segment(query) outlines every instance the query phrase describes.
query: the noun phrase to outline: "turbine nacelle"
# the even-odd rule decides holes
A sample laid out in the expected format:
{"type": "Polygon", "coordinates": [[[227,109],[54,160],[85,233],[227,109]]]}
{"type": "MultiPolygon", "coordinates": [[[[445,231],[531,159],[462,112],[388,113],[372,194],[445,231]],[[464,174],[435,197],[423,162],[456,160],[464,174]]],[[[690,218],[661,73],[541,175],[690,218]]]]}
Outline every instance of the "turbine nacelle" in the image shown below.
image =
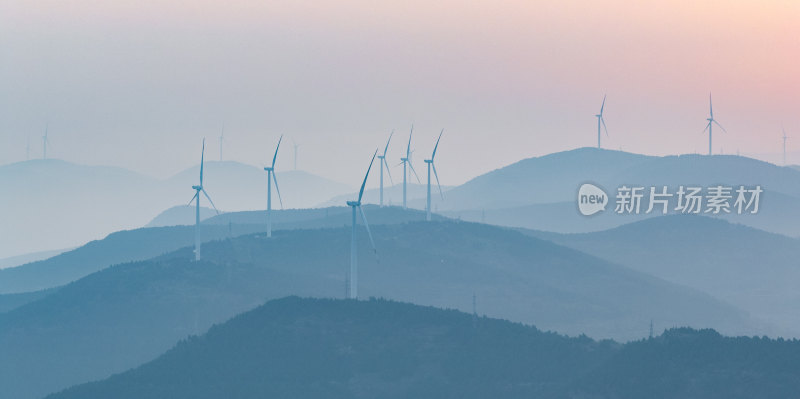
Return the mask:
{"type": "Polygon", "coordinates": [[[361,205],[360,201],[348,201],[345,203],[349,206],[354,207],[359,207],[361,205]]]}
{"type": "Polygon", "coordinates": [[[264,167],[264,170],[269,172],[274,171],[274,168],[272,167],[264,167]]]}
{"type": "Polygon", "coordinates": [[[202,191],[203,189],[203,187],[202,186],[194,185],[193,184],[192,189],[193,189],[197,191],[202,191]]]}

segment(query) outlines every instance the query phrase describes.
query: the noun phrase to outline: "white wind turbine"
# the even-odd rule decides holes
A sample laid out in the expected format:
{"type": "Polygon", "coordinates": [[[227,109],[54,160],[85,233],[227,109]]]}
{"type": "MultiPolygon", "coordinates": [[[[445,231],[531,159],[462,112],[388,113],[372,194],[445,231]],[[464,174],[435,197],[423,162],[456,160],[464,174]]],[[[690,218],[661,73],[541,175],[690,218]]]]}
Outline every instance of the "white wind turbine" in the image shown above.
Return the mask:
{"type": "Polygon", "coordinates": [[[358,280],[357,259],[357,213],[360,213],[363,222],[367,232],[373,250],[377,257],[377,252],[365,214],[361,206],[361,201],[364,193],[365,185],[378,150],[376,148],[363,181],[360,189],[357,201],[346,201],[347,205],[351,207],[352,211],[351,253],[350,262],[349,285],[349,299],[357,299],[358,294],[357,287],[358,280]]]}
{"type": "Polygon", "coordinates": [[[788,138],[789,138],[786,134],[785,130],[782,126],[783,138],[782,136],[783,142],[783,161],[784,167],[786,164],[786,143],[788,138]]]}
{"type": "Polygon", "coordinates": [[[46,126],[45,133],[43,137],[42,135],[43,145],[43,159],[47,159],[47,146],[49,143],[48,134],[49,126],[49,122],[46,126]]]}
{"type": "Polygon", "coordinates": [[[411,162],[411,153],[410,146],[411,140],[413,133],[413,126],[412,124],[408,143],[405,157],[401,158],[401,163],[403,166],[403,208],[407,210],[407,186],[408,168],[413,172],[419,183],[421,182],[418,176],[415,171],[411,162]]]}
{"type": "Polygon", "coordinates": [[[438,138],[432,154],[431,159],[423,160],[427,165],[427,195],[426,216],[426,220],[429,221],[431,220],[431,169],[433,169],[434,175],[436,179],[437,185],[439,189],[440,195],[443,200],[443,196],[437,172],[435,167],[434,160],[437,149],[444,129],[442,129],[438,138]]]}
{"type": "Polygon", "coordinates": [[[606,100],[606,95],[604,95],[604,98],[601,106],[600,113],[594,116],[599,119],[598,120],[597,144],[598,148],[601,148],[601,125],[603,126],[602,127],[605,131],[607,137],[608,137],[608,133],[607,128],[604,121],[603,114],[604,108],[604,104],[606,100]]]}
{"type": "Polygon", "coordinates": [[[394,132],[393,130],[390,135],[387,141],[383,155],[377,156],[381,167],[380,178],[380,200],[379,205],[382,207],[384,203],[384,177],[383,179],[384,171],[384,165],[386,166],[386,170],[389,177],[390,181],[393,185],[392,179],[389,170],[390,169],[386,158],[388,147],[394,132]]]}
{"type": "Polygon", "coordinates": [[[223,159],[223,150],[224,134],[225,124],[223,123],[221,131],[221,135],[219,137],[219,161],[221,162],[223,159]]]}
{"type": "Polygon", "coordinates": [[[726,129],[714,119],[713,111],[713,107],[712,103],[711,94],[709,94],[709,100],[710,116],[711,117],[707,118],[708,123],[706,127],[703,131],[704,134],[707,129],[709,140],[709,146],[708,155],[712,155],[712,128],[714,123],[721,128],[725,133],[727,133],[726,129]]]}
{"type": "Polygon", "coordinates": [[[205,139],[203,139],[203,143],[201,155],[201,159],[199,179],[199,185],[191,186],[196,192],[192,199],[189,202],[189,206],[194,200],[196,204],[196,213],[195,236],[195,260],[200,261],[200,238],[199,234],[200,222],[200,195],[201,191],[208,200],[218,215],[219,212],[208,194],[205,190],[203,186],[204,156],[205,139]]]}
{"type": "Polygon", "coordinates": [[[282,139],[283,135],[281,135],[278,142],[273,158],[271,166],[267,167],[264,167],[264,170],[268,172],[268,189],[267,212],[267,236],[268,238],[272,236],[272,227],[271,216],[272,210],[271,189],[273,180],[278,195],[281,208],[283,208],[282,201],[278,185],[276,176],[274,170],[277,156],[278,152],[282,139]]]}

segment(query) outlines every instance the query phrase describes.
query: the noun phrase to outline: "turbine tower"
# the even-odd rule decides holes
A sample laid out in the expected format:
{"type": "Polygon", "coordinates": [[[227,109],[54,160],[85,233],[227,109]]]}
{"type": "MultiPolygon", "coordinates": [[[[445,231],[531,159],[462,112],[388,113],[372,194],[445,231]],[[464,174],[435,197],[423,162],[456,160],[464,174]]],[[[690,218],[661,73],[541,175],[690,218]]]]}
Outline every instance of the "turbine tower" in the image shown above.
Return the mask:
{"type": "Polygon", "coordinates": [[[725,133],[727,133],[726,129],[714,119],[713,112],[713,108],[711,96],[711,92],[709,95],[709,100],[710,116],[711,117],[707,118],[708,123],[706,127],[703,131],[704,134],[706,130],[708,130],[709,144],[708,156],[712,155],[712,128],[714,123],[721,128],[725,133]]]}
{"type": "Polygon", "coordinates": [[[407,210],[407,186],[408,168],[413,172],[419,183],[421,182],[418,176],[415,171],[411,162],[411,153],[410,146],[411,140],[413,133],[413,125],[412,125],[405,157],[401,158],[401,163],[403,166],[403,208],[407,210]]]}
{"type": "Polygon", "coordinates": [[[601,124],[608,138],[608,134],[606,126],[603,118],[604,104],[606,99],[606,95],[604,95],[604,97],[603,101],[601,105],[600,113],[594,116],[598,119],[597,146],[599,148],[601,148],[601,124]]]}
{"type": "Polygon", "coordinates": [[[785,167],[786,163],[786,145],[787,139],[790,137],[786,136],[786,134],[785,130],[782,126],[783,135],[782,140],[783,138],[783,164],[785,167]]]}
{"type": "Polygon", "coordinates": [[[439,189],[440,195],[443,200],[443,195],[439,181],[438,174],[435,167],[434,161],[436,152],[444,129],[442,129],[438,138],[432,154],[431,159],[423,160],[427,165],[427,195],[426,216],[426,220],[429,221],[431,220],[431,169],[433,169],[434,175],[436,179],[437,185],[439,189]]]}
{"type": "Polygon", "coordinates": [[[188,202],[190,206],[193,201],[196,203],[196,214],[195,237],[195,260],[200,261],[200,238],[199,234],[200,222],[200,193],[202,192],[208,200],[218,215],[219,212],[208,194],[205,190],[203,186],[204,156],[205,139],[203,139],[203,143],[201,155],[201,159],[199,181],[199,185],[191,186],[196,192],[192,199],[188,202]]]}
{"type": "Polygon", "coordinates": [[[281,208],[283,208],[282,201],[278,185],[276,176],[274,172],[275,164],[278,152],[282,139],[283,135],[280,136],[273,158],[272,163],[270,167],[265,167],[264,170],[268,172],[268,189],[267,212],[267,236],[269,239],[272,235],[271,210],[272,212],[271,188],[273,181],[280,201],[281,208]]]}
{"type": "Polygon", "coordinates": [[[43,145],[43,159],[47,159],[47,146],[49,142],[48,136],[49,124],[49,122],[46,126],[45,133],[43,137],[42,135],[43,145]]]}
{"type": "Polygon", "coordinates": [[[368,168],[360,189],[357,201],[347,201],[346,204],[352,208],[352,220],[351,243],[350,271],[349,276],[349,299],[357,299],[358,295],[357,286],[358,281],[357,264],[357,212],[360,214],[368,235],[373,250],[377,257],[377,252],[365,214],[361,206],[361,201],[363,196],[365,185],[378,150],[376,149],[368,168]]]}
{"type": "Polygon", "coordinates": [[[389,171],[389,166],[386,158],[388,147],[394,132],[394,129],[390,134],[389,138],[387,141],[383,155],[378,156],[381,169],[380,176],[380,199],[379,204],[382,208],[384,204],[384,165],[386,166],[386,170],[390,180],[393,184],[390,172],[389,171]]]}

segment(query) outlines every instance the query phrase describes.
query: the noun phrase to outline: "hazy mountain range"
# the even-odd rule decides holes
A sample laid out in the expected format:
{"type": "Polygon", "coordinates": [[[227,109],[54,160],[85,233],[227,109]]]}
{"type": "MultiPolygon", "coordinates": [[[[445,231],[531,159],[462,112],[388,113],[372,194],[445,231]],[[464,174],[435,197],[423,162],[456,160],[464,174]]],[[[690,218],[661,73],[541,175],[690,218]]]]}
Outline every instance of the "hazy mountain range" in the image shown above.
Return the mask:
{"type": "MultiPolygon", "coordinates": [[[[197,184],[199,167],[191,168],[166,180],[160,180],[119,168],[100,166],[84,166],[53,159],[47,160],[33,160],[0,166],[0,184],[9,195],[0,196],[0,257],[4,258],[63,248],[76,247],[114,232],[144,226],[163,211],[174,206],[187,204],[194,194],[191,186],[197,184]]],[[[218,208],[223,211],[266,209],[266,173],[259,168],[234,162],[209,162],[205,166],[205,186],[218,208]]],[[[356,189],[301,171],[277,171],[285,208],[303,208],[312,206],[327,198],[353,191],[356,189]]],[[[281,207],[274,192],[275,210],[281,207]]],[[[201,204],[211,207],[204,198],[201,204]]]]}
{"type": "Polygon", "coordinates": [[[213,328],[201,337],[189,337],[152,362],[102,381],[84,384],[53,395],[49,399],[97,399],[113,397],[118,399],[179,398],[193,399],[286,397],[297,398],[616,398],[784,398],[794,396],[800,388],[799,342],[753,338],[725,338],[711,330],[671,329],[656,337],[622,345],[607,341],[597,342],[585,337],[570,338],[513,323],[458,312],[376,300],[365,301],[317,300],[292,297],[270,302],[213,328]]]}
{"type": "MultiPolygon", "coordinates": [[[[188,334],[196,334],[268,299],[291,295],[343,298],[349,254],[349,228],[277,231],[270,241],[257,234],[205,243],[203,262],[190,261],[193,251],[188,247],[149,260],[110,266],[60,288],[54,289],[0,315],[0,340],[6,348],[0,370],[0,385],[15,398],[34,398],[82,382],[104,378],[151,360],[188,334]]],[[[545,241],[506,229],[470,223],[444,222],[417,222],[372,226],[379,255],[373,255],[363,229],[359,237],[360,291],[364,297],[376,296],[434,306],[471,311],[473,294],[482,314],[536,325],[547,330],[626,340],[646,336],[651,318],[661,326],[686,325],[717,328],[729,334],[761,334],[763,326],[736,308],[696,291],[545,241]]],[[[169,232],[169,228],[143,229],[138,234],[169,232]]]]}

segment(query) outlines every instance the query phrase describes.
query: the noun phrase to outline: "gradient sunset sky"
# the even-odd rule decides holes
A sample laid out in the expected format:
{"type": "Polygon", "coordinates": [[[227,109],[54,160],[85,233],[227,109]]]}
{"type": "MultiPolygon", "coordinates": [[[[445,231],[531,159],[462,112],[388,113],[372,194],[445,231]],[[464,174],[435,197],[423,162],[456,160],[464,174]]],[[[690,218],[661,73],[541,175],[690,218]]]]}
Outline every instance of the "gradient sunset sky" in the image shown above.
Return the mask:
{"type": "MultiPolygon", "coordinates": [[[[411,123],[415,123],[415,160],[420,171],[440,129],[446,128],[437,161],[443,184],[454,184],[527,157],[596,144],[596,118],[603,96],[607,92],[606,117],[610,138],[603,138],[608,148],[658,155],[707,151],[707,136],[702,134],[708,112],[708,94],[713,91],[715,116],[729,132],[715,131],[715,152],[750,154],[775,161],[781,149],[781,125],[789,136],[790,162],[800,163],[800,1],[437,1],[290,1],[0,1],[0,165],[25,159],[26,140],[31,139],[31,157],[41,157],[41,134],[49,121],[52,157],[79,163],[117,165],[162,178],[197,163],[201,137],[208,137],[209,159],[218,158],[218,136],[223,122],[226,126],[225,158],[256,165],[266,162],[280,133],[301,144],[299,168],[355,186],[374,148],[383,145],[391,129],[397,129],[390,156],[398,161],[411,123]]],[[[288,145],[279,157],[278,170],[291,168],[292,152],[288,145]]]]}

